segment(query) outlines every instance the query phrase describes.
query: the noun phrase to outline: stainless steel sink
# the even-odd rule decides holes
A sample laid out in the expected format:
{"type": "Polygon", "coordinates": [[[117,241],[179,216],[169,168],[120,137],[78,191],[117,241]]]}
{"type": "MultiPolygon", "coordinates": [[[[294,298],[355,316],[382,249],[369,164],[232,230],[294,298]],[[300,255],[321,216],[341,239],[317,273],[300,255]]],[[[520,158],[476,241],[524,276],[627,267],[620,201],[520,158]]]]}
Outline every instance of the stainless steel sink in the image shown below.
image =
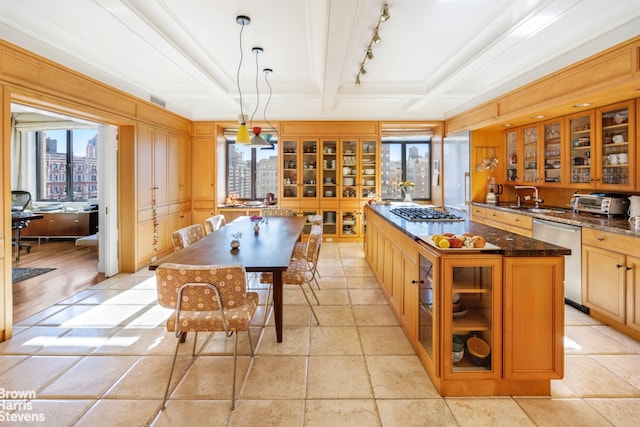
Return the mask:
{"type": "Polygon", "coordinates": [[[526,208],[527,211],[533,213],[563,213],[567,212],[567,210],[560,208],[526,208]]]}

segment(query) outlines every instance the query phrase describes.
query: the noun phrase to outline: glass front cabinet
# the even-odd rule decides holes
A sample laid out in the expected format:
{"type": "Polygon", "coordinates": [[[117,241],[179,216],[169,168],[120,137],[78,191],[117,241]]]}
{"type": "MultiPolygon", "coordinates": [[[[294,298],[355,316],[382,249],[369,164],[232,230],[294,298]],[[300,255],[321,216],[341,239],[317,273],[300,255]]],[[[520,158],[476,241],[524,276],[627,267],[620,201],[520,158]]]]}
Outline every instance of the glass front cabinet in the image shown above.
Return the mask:
{"type": "Polygon", "coordinates": [[[471,379],[498,379],[501,375],[502,335],[501,331],[502,267],[502,257],[498,255],[478,254],[435,256],[426,251],[420,252],[419,267],[420,277],[418,331],[420,344],[430,362],[436,376],[441,379],[443,388],[454,387],[462,387],[463,381],[471,379]],[[447,386],[447,380],[451,380],[451,385],[447,386]]]}

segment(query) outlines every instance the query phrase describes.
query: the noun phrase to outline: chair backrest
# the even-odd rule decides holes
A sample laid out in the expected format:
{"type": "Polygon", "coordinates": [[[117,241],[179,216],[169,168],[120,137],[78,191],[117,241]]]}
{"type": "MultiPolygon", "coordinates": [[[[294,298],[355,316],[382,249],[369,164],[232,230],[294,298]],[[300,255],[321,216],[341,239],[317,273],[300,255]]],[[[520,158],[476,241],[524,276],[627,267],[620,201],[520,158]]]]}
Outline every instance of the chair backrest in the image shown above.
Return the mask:
{"type": "Polygon", "coordinates": [[[313,225],[311,229],[307,243],[307,251],[306,260],[311,263],[316,264],[319,254],[319,250],[322,242],[323,235],[323,231],[322,226],[318,225],[313,225]]]}
{"type": "Polygon", "coordinates": [[[31,193],[27,191],[17,190],[13,190],[11,193],[11,199],[12,211],[21,211],[25,209],[29,204],[31,200],[31,193]]]}
{"type": "Polygon", "coordinates": [[[293,210],[288,208],[270,208],[266,209],[262,209],[261,211],[261,215],[263,216],[272,217],[289,217],[293,216],[293,210]]]}
{"type": "Polygon", "coordinates": [[[190,226],[189,226],[173,232],[172,235],[174,247],[174,251],[179,251],[184,248],[197,241],[204,237],[204,232],[203,227],[199,224],[195,224],[190,226]]]}
{"type": "Polygon", "coordinates": [[[179,292],[183,286],[187,285],[182,294],[181,311],[211,311],[220,310],[214,292],[208,292],[203,286],[188,286],[188,284],[211,284],[218,289],[223,308],[237,308],[243,305],[247,296],[246,283],[246,269],[241,265],[214,266],[210,265],[189,265],[169,263],[163,263],[155,271],[158,303],[163,307],[175,310],[178,304],[179,292]]]}
{"type": "Polygon", "coordinates": [[[224,215],[220,214],[207,218],[204,223],[205,225],[205,231],[207,235],[217,230],[226,224],[226,220],[224,215]]]}
{"type": "Polygon", "coordinates": [[[311,220],[312,225],[322,225],[323,223],[323,216],[321,215],[315,215],[312,221],[311,220]]]}

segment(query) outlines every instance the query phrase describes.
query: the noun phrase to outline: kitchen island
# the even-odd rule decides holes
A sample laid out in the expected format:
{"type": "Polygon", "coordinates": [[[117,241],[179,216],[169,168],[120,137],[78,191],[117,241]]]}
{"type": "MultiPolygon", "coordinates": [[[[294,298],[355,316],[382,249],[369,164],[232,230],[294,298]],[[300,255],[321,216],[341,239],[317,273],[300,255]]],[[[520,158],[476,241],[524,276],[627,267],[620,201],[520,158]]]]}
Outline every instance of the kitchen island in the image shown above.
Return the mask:
{"type": "Polygon", "coordinates": [[[470,221],[466,218],[460,221],[417,222],[405,220],[391,212],[394,206],[374,205],[366,205],[365,256],[385,296],[439,393],[446,396],[550,395],[550,379],[562,379],[564,370],[563,332],[564,326],[564,295],[563,291],[564,255],[571,253],[567,249],[470,221]],[[446,233],[461,234],[466,232],[484,237],[489,244],[483,249],[440,249],[433,245],[430,236],[446,233]]]}

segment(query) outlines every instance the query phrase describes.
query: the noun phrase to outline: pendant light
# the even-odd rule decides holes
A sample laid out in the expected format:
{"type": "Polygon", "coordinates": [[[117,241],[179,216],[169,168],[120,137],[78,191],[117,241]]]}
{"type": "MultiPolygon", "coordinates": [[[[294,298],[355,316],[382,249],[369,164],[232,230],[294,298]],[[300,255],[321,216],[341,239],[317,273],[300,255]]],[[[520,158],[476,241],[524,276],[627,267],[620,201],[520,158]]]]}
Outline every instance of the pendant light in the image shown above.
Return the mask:
{"type": "Polygon", "coordinates": [[[248,144],[251,142],[246,122],[246,117],[243,110],[243,102],[240,81],[240,73],[243,60],[242,37],[243,31],[245,26],[250,24],[250,19],[248,16],[240,15],[236,17],[236,21],[241,27],[239,41],[240,55],[240,59],[237,74],[237,85],[239,94],[241,115],[240,113],[240,126],[236,138],[236,143],[243,144],[248,144]]]}
{"type": "MultiPolygon", "coordinates": [[[[267,110],[271,100],[272,94],[272,88],[270,83],[268,77],[272,72],[273,74],[273,69],[269,68],[264,68],[263,71],[266,83],[269,89],[269,95],[267,101],[265,105],[264,113],[263,114],[264,120],[269,126],[272,129],[276,132],[276,143],[278,139],[277,136],[277,131],[276,129],[267,118],[267,110]]],[[[270,149],[274,149],[275,147],[273,142],[271,141],[273,136],[269,134],[265,134],[265,140],[269,143],[271,147],[270,149]]],[[[267,147],[262,149],[268,149],[267,147]]]]}
{"type": "Polygon", "coordinates": [[[251,125],[254,135],[250,140],[250,146],[253,148],[262,148],[264,147],[269,148],[273,147],[270,143],[265,140],[260,134],[262,129],[257,126],[253,127],[253,119],[255,115],[258,110],[260,102],[259,92],[258,75],[259,64],[258,60],[258,56],[263,53],[263,49],[259,47],[254,47],[252,50],[255,55],[256,71],[256,76],[255,80],[257,101],[255,109],[251,117],[251,125]]]}

